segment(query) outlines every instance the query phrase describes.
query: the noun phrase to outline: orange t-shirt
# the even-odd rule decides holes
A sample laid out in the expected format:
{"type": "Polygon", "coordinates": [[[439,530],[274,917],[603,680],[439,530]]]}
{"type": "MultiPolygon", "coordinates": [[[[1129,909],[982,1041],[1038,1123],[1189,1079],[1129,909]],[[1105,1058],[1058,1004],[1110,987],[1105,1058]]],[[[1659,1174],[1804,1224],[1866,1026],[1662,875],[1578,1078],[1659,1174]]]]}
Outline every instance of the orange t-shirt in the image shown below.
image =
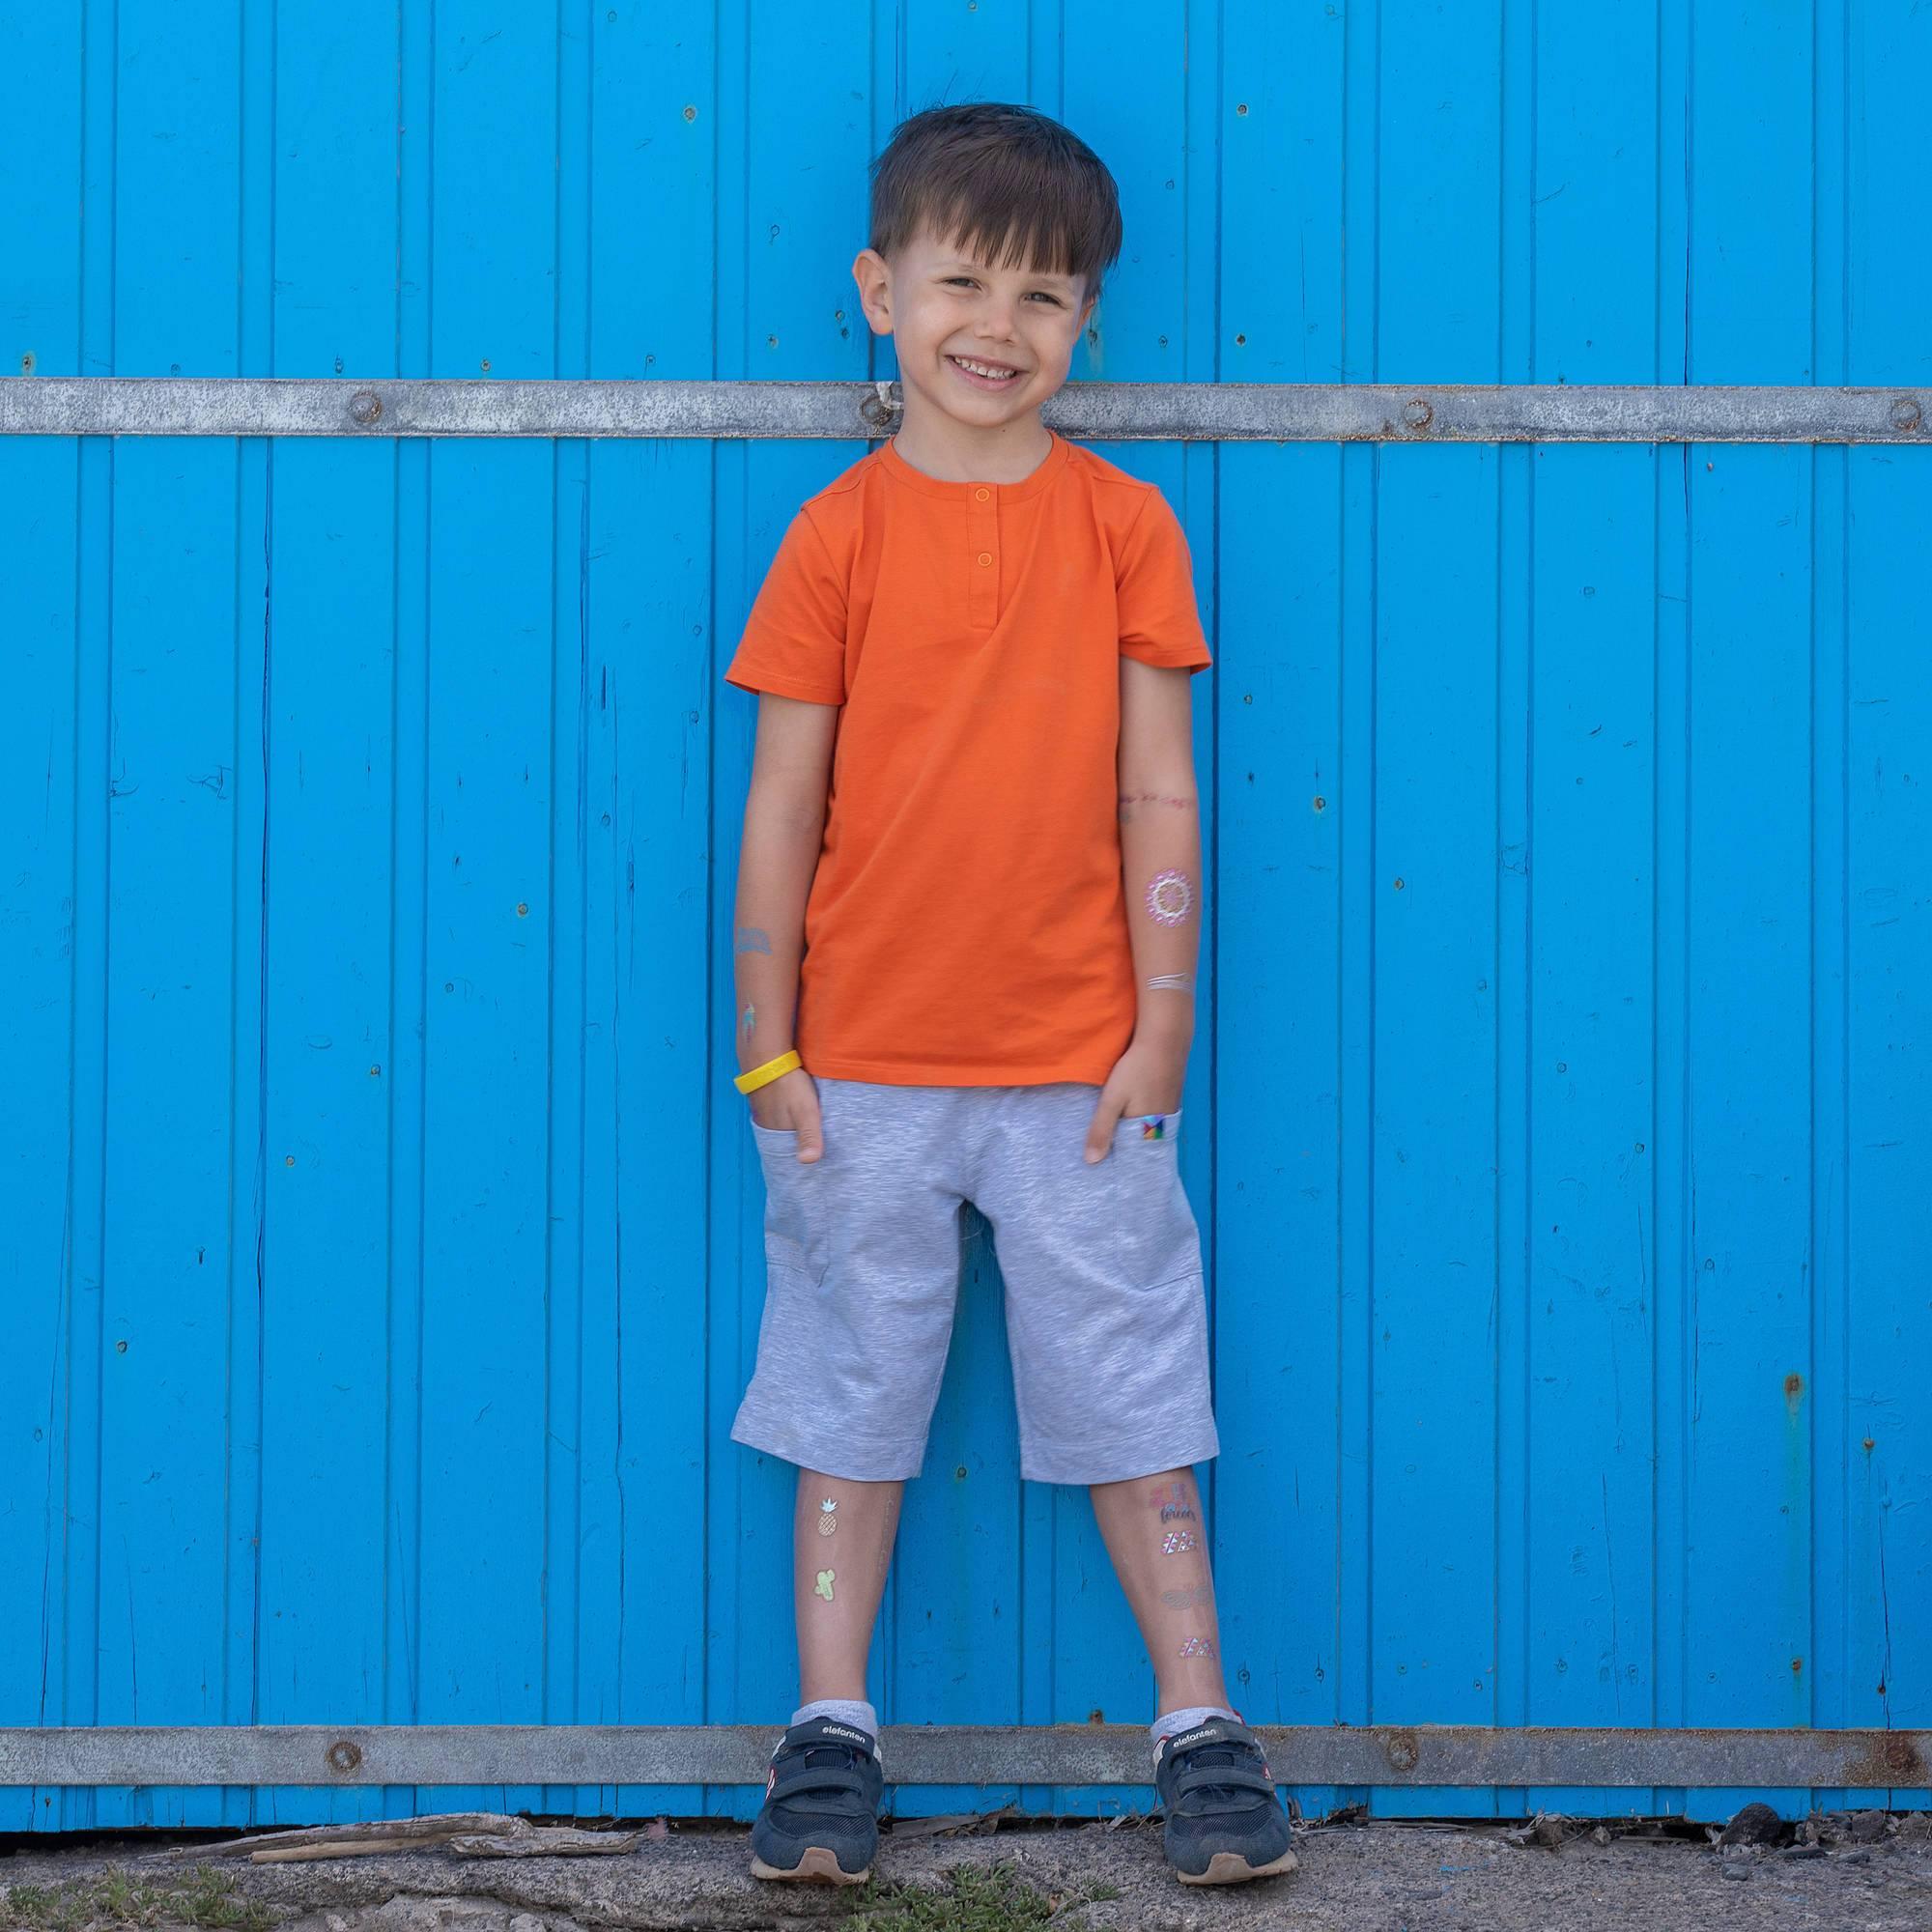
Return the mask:
{"type": "Polygon", "coordinates": [[[1160,490],[1056,434],[1043,463],[1017,484],[934,479],[883,441],[802,505],[782,537],[724,678],[739,687],[844,707],[838,724],[821,853],[809,896],[794,1043],[809,1073],[874,1082],[978,1086],[1104,1081],[1132,1039],[1138,1002],[1122,870],[1117,783],[1121,656],[1195,670],[1212,663],[1198,615],[1185,535],[1160,490]]]}

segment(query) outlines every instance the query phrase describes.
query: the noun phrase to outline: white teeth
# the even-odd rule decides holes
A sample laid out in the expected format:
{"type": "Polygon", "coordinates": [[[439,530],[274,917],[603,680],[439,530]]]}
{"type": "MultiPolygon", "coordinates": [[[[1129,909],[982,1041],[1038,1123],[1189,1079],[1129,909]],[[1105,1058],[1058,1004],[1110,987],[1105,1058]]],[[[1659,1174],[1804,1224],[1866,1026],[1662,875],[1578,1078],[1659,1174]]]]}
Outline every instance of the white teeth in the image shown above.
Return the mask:
{"type": "Polygon", "coordinates": [[[955,355],[952,359],[973,372],[996,379],[1014,374],[1014,370],[978,363],[955,355]]]}

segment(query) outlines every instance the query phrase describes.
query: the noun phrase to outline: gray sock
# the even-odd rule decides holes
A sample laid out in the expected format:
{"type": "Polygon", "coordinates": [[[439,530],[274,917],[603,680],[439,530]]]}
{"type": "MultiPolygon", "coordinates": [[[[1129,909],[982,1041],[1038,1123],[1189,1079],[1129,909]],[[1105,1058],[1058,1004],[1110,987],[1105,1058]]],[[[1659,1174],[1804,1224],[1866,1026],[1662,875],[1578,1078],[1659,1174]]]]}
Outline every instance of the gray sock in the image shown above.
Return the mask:
{"type": "Polygon", "coordinates": [[[878,1755],[877,1748],[878,1722],[874,1707],[867,1701],[844,1699],[821,1699],[805,1704],[793,1714],[789,1723],[794,1726],[815,1718],[823,1718],[850,1725],[867,1733],[873,1741],[874,1756],[878,1755]]]}
{"type": "Polygon", "coordinates": [[[1224,1707],[1186,1707],[1161,1716],[1150,1726],[1150,1747],[1157,1749],[1161,1737],[1178,1735],[1214,1718],[1225,1718],[1240,1722],[1238,1714],[1224,1707]]]}

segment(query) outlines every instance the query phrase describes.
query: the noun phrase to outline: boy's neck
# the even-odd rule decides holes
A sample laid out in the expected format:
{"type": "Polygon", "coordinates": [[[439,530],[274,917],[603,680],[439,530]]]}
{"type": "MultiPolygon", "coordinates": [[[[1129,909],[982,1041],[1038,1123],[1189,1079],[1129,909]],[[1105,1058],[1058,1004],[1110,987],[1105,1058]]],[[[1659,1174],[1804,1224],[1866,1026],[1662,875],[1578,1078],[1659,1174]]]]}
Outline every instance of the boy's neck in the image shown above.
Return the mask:
{"type": "Polygon", "coordinates": [[[930,408],[917,409],[910,395],[904,416],[892,440],[895,453],[913,468],[940,481],[1010,484],[1024,481],[1051,453],[1054,439],[1035,409],[1009,423],[991,427],[964,424],[930,408]]]}

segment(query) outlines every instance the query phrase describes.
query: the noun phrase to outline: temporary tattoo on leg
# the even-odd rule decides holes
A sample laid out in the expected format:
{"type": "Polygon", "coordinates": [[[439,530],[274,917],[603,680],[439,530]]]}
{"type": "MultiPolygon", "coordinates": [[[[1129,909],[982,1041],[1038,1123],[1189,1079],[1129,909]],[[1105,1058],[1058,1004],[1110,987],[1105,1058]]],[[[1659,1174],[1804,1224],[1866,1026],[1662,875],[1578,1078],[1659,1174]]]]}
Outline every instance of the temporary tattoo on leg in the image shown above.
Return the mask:
{"type": "Polygon", "coordinates": [[[1196,1538],[1190,1530],[1181,1529],[1170,1531],[1164,1536],[1162,1545],[1163,1552],[1170,1555],[1192,1550],[1197,1548],[1196,1538]]]}
{"type": "Polygon", "coordinates": [[[747,1003],[742,1017],[742,1030],[748,1040],[753,1032],[755,1020],[754,1005],[747,1003]]]}
{"type": "Polygon", "coordinates": [[[834,1601],[834,1591],[835,1570],[827,1569],[816,1573],[815,1593],[829,1603],[834,1601]]]}
{"type": "Polygon", "coordinates": [[[1190,993],[1194,990],[1194,978],[1191,974],[1176,973],[1150,977],[1144,983],[1149,990],[1172,990],[1190,993]]]}
{"type": "Polygon", "coordinates": [[[1211,1601],[1212,1591],[1211,1584],[1205,1583],[1181,1589],[1162,1591],[1161,1596],[1162,1604],[1173,1610],[1205,1605],[1211,1601]]]}
{"type": "Polygon", "coordinates": [[[1149,913],[1157,922],[1167,925],[1179,925],[1188,918],[1194,902],[1193,888],[1186,875],[1179,870],[1170,869],[1159,873],[1150,882],[1146,901],[1149,913]]]}
{"type": "Polygon", "coordinates": [[[1183,1659],[1192,1658],[1214,1659],[1216,1654],[1213,1644],[1208,1639],[1197,1636],[1188,1636],[1181,1645],[1179,1654],[1183,1659]]]}
{"type": "Polygon", "coordinates": [[[818,1534],[822,1537],[828,1537],[834,1534],[838,1527],[837,1512],[838,1504],[836,1499],[827,1497],[819,1503],[818,1534]]]}
{"type": "Polygon", "coordinates": [[[1170,1511],[1187,1506],[1192,1502],[1184,1484],[1179,1481],[1161,1484],[1151,1492],[1148,1500],[1150,1504],[1160,1509],[1164,1519],[1170,1511]]]}
{"type": "Polygon", "coordinates": [[[752,952],[770,954],[772,951],[768,934],[764,929],[753,927],[738,927],[735,934],[734,952],[752,952]]]}

